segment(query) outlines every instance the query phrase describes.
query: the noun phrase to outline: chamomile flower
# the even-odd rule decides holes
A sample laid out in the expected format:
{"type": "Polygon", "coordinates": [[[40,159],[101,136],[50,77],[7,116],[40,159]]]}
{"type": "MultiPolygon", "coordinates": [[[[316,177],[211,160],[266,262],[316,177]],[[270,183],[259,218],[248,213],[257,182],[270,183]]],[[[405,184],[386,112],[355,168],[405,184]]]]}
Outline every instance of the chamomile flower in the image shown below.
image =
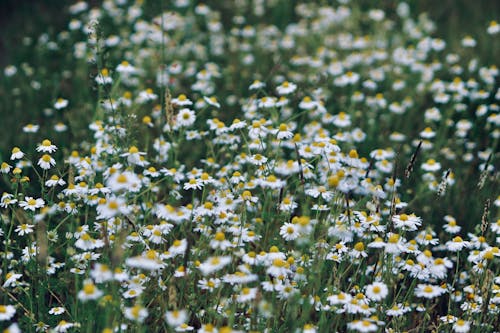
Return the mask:
{"type": "Polygon", "coordinates": [[[265,87],[267,85],[263,82],[258,80],[255,80],[249,87],[250,90],[257,90],[265,87]]]}
{"type": "Polygon", "coordinates": [[[47,170],[56,165],[54,158],[47,154],[44,154],[38,161],[38,163],[37,163],[42,169],[47,170]]]}
{"type": "Polygon", "coordinates": [[[136,99],[137,103],[142,104],[144,104],[155,100],[159,97],[153,92],[154,91],[150,88],[147,89],[142,91],[140,91],[138,96],[136,99]]]}
{"type": "Polygon", "coordinates": [[[15,307],[11,305],[0,305],[0,321],[4,321],[9,320],[15,315],[16,311],[15,307]]]}
{"type": "Polygon", "coordinates": [[[205,290],[212,291],[218,288],[221,284],[221,280],[217,278],[211,278],[207,279],[202,279],[198,281],[198,286],[201,288],[199,289],[205,290]]]}
{"type": "Polygon", "coordinates": [[[487,29],[487,33],[491,35],[498,34],[500,31],[500,24],[496,21],[492,20],[492,22],[491,20],[487,29]]]}
{"type": "Polygon", "coordinates": [[[276,88],[277,93],[280,95],[286,95],[292,93],[297,89],[297,85],[291,82],[285,81],[282,84],[277,87],[276,88]]]}
{"type": "Polygon", "coordinates": [[[58,110],[62,109],[68,106],[68,100],[62,98],[58,98],[54,105],[54,107],[57,111],[58,110]]]}
{"type": "Polygon", "coordinates": [[[176,123],[175,125],[179,127],[188,127],[194,124],[196,117],[194,111],[191,110],[187,108],[182,108],[176,116],[176,123]]]}
{"type": "Polygon", "coordinates": [[[77,297],[83,302],[90,300],[95,300],[99,298],[103,295],[103,292],[96,287],[92,280],[85,280],[83,284],[83,288],[80,292],[79,290],[77,297]]]}
{"type": "Polygon", "coordinates": [[[366,287],[366,296],[370,299],[377,302],[382,300],[386,298],[388,294],[388,289],[387,285],[381,282],[374,282],[366,287]]]}
{"type": "Polygon", "coordinates": [[[436,298],[436,297],[440,296],[446,292],[446,290],[440,286],[438,286],[430,284],[418,284],[416,288],[415,289],[415,295],[418,297],[430,299],[436,298]]]}
{"type": "Polygon", "coordinates": [[[98,214],[97,219],[109,219],[118,215],[124,215],[128,214],[132,209],[126,204],[126,200],[122,197],[111,196],[105,199],[103,198],[99,200],[99,203],[96,209],[98,214]]]}
{"type": "Polygon", "coordinates": [[[368,319],[364,319],[362,320],[354,320],[354,321],[347,324],[348,329],[360,332],[374,332],[378,331],[378,327],[372,320],[368,319]]]}
{"type": "Polygon", "coordinates": [[[19,274],[14,272],[10,272],[6,274],[4,283],[3,283],[2,287],[5,288],[10,287],[14,287],[18,284],[18,280],[22,277],[22,274],[19,274]]]}
{"type": "Polygon", "coordinates": [[[282,123],[280,125],[276,135],[278,140],[287,140],[293,137],[293,134],[289,129],[287,125],[287,124],[282,123]]]}
{"type": "Polygon", "coordinates": [[[18,200],[16,199],[14,199],[14,195],[6,192],[4,192],[0,200],[0,207],[5,208],[18,202],[18,200]]]}
{"type": "Polygon", "coordinates": [[[173,311],[167,311],[165,314],[165,321],[166,319],[168,325],[172,327],[176,327],[179,326],[184,323],[188,320],[188,315],[186,310],[175,310],[173,311]]]}
{"type": "Polygon", "coordinates": [[[177,97],[172,99],[171,102],[173,104],[179,106],[189,106],[193,104],[193,103],[185,94],[181,94],[177,97]]]}
{"type": "Polygon", "coordinates": [[[311,97],[307,96],[302,99],[302,100],[299,104],[299,108],[307,110],[311,110],[317,107],[317,102],[311,99],[311,97]]]}
{"type": "Polygon", "coordinates": [[[214,107],[218,108],[222,107],[221,106],[216,97],[208,97],[204,96],[203,98],[205,101],[205,102],[214,107]]]}
{"type": "Polygon", "coordinates": [[[236,297],[236,301],[239,303],[242,303],[249,302],[255,299],[257,295],[258,289],[259,288],[253,288],[243,287],[241,291],[236,297]]]}
{"type": "Polygon", "coordinates": [[[108,179],[106,183],[107,186],[111,191],[116,192],[124,191],[137,192],[141,189],[141,181],[138,175],[132,172],[128,171],[123,172],[114,172],[108,179]]]}
{"type": "Polygon", "coordinates": [[[147,309],[142,306],[138,304],[137,304],[131,307],[125,307],[123,312],[124,312],[125,319],[126,318],[132,321],[134,321],[140,323],[144,322],[144,320],[148,317],[149,313],[147,309]]]}
{"type": "Polygon", "coordinates": [[[21,159],[24,157],[24,153],[18,147],[14,147],[12,150],[10,159],[12,160],[21,159]]]}
{"type": "Polygon", "coordinates": [[[34,133],[38,132],[38,131],[40,127],[39,125],[33,124],[30,123],[30,124],[25,125],[23,128],[23,132],[28,133],[34,133]]]}
{"type": "Polygon", "coordinates": [[[205,261],[198,266],[200,267],[198,267],[202,274],[206,276],[211,274],[216,271],[220,270],[226,266],[231,263],[231,257],[229,256],[215,256],[209,258],[205,261]]]}
{"type": "Polygon", "coordinates": [[[45,206],[45,202],[43,199],[39,198],[35,199],[32,197],[26,196],[23,201],[19,201],[19,206],[25,210],[29,210],[34,211],[39,208],[41,208],[45,206]]]}
{"type": "Polygon", "coordinates": [[[449,215],[445,215],[444,219],[447,223],[443,225],[443,229],[448,233],[453,234],[460,232],[461,228],[462,227],[458,226],[455,218],[449,215]]]}
{"type": "Polygon", "coordinates": [[[135,146],[131,146],[128,151],[127,153],[124,153],[119,156],[127,157],[127,162],[132,165],[136,165],[143,166],[146,164],[142,156],[146,155],[146,153],[142,152],[140,152],[138,148],[135,146]]]}
{"type": "Polygon", "coordinates": [[[470,322],[462,319],[457,319],[455,323],[453,324],[453,328],[454,332],[459,333],[466,333],[470,331],[470,322]]]}
{"type": "Polygon", "coordinates": [[[52,175],[45,183],[45,186],[50,187],[54,187],[58,185],[60,186],[64,186],[66,183],[63,179],[56,175],[52,175]]]}
{"type": "Polygon", "coordinates": [[[471,247],[471,243],[467,241],[464,241],[461,236],[456,236],[451,240],[445,243],[447,250],[448,250],[452,252],[457,252],[462,250],[462,249],[471,247]]]}
{"type": "Polygon", "coordinates": [[[226,241],[225,235],[224,233],[219,231],[215,235],[213,239],[211,239],[209,244],[212,249],[218,249],[225,250],[230,247],[232,247],[232,243],[227,240],[226,241]]]}
{"type": "Polygon", "coordinates": [[[68,322],[64,320],[61,320],[54,328],[54,332],[61,333],[67,332],[69,329],[76,326],[75,323],[68,322]]]}
{"type": "Polygon", "coordinates": [[[295,224],[286,222],[280,229],[280,235],[287,241],[293,240],[297,239],[300,235],[298,226],[295,224]]]}
{"type": "Polygon", "coordinates": [[[152,271],[158,270],[164,267],[164,263],[160,259],[158,253],[154,250],[147,250],[144,254],[137,256],[130,257],[125,260],[125,264],[130,267],[142,269],[152,271]]]}
{"type": "Polygon", "coordinates": [[[420,167],[425,171],[430,172],[437,171],[441,169],[441,164],[433,159],[429,159],[420,167]]]}
{"type": "Polygon", "coordinates": [[[14,231],[20,236],[25,236],[23,235],[29,234],[33,232],[34,225],[29,224],[25,223],[23,223],[16,227],[16,228],[14,231]]]}
{"type": "Polygon", "coordinates": [[[398,214],[393,216],[392,221],[394,222],[394,226],[403,230],[414,231],[420,226],[422,222],[421,218],[413,214],[408,215],[406,214],[398,214]]]}
{"type": "Polygon", "coordinates": [[[49,310],[49,314],[56,315],[60,315],[66,312],[65,308],[63,307],[57,306],[59,307],[54,307],[49,310]]]}
{"type": "Polygon", "coordinates": [[[9,173],[12,168],[12,166],[5,162],[2,162],[0,169],[1,173],[7,174],[8,173],[9,173]]]}

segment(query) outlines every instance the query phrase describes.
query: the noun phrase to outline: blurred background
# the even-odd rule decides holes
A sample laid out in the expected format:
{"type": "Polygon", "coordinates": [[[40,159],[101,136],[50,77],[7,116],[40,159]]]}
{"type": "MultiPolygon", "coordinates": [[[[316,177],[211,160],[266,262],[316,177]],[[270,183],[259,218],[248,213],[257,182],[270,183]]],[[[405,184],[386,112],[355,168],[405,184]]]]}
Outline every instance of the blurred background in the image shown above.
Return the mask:
{"type": "MultiPolygon", "coordinates": [[[[78,1],[72,0],[0,0],[0,68],[7,64],[21,60],[23,56],[17,46],[21,43],[24,36],[36,36],[41,33],[41,29],[45,29],[48,33],[64,28],[68,19],[67,11],[61,10],[78,1]]],[[[445,39],[452,48],[460,43],[461,38],[468,35],[478,39],[477,51],[485,57],[493,59],[495,55],[488,45],[480,42],[488,23],[492,20],[500,20],[500,1],[496,0],[411,0],[406,1],[412,9],[412,13],[419,13],[426,12],[436,24],[436,31],[435,36],[445,39]]],[[[351,0],[351,2],[361,3],[370,7],[378,7],[382,9],[393,8],[401,1],[391,0],[351,0]]],[[[217,1],[209,0],[204,2],[215,8],[219,7],[230,6],[232,1],[217,1]]],[[[153,6],[166,0],[143,0],[148,5],[153,6]]],[[[89,6],[97,6],[102,3],[102,0],[88,0],[89,6]]],[[[289,2],[298,3],[303,1],[289,0],[289,2]]],[[[317,3],[331,3],[332,1],[321,1],[317,3]]]]}

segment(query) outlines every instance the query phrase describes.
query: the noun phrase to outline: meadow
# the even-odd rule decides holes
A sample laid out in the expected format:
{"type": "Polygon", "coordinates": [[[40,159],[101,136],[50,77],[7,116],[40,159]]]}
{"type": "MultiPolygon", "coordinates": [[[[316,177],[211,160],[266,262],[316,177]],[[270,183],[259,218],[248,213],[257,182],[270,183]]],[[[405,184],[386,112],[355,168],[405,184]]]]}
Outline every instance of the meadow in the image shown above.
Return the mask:
{"type": "Polygon", "coordinates": [[[479,16],[480,24],[462,23],[472,31],[463,35],[437,28],[437,24],[416,1],[288,1],[284,0],[190,1],[103,0],[99,1],[63,1],[51,24],[30,22],[22,33],[9,29],[9,55],[0,73],[0,302],[0,330],[7,332],[382,332],[500,332],[500,196],[498,174],[500,128],[500,85],[498,64],[500,25],[490,13],[471,10],[463,15],[479,16]]]}

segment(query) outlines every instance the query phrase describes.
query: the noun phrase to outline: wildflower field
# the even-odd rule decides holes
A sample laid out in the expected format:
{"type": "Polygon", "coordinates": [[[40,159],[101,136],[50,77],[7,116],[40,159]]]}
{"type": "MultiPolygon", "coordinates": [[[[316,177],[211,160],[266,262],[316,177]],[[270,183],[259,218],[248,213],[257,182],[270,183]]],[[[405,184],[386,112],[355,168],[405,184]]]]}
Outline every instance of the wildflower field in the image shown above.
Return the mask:
{"type": "Polygon", "coordinates": [[[407,332],[500,332],[500,193],[499,188],[500,90],[498,58],[500,51],[500,24],[487,12],[476,35],[439,36],[435,22],[412,1],[322,1],[252,0],[218,1],[105,0],[101,1],[62,1],[52,25],[35,25],[26,36],[11,35],[17,44],[0,75],[0,331],[9,332],[407,332]]]}

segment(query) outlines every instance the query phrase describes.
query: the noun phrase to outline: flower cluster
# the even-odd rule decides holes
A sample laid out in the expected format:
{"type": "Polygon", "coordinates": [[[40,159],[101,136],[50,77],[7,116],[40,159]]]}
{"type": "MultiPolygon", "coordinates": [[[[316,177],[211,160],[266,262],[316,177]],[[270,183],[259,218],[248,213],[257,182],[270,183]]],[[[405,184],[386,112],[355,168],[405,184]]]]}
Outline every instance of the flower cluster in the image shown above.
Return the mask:
{"type": "MultiPolygon", "coordinates": [[[[48,34],[41,35],[38,46],[45,52],[54,52],[70,45],[75,68],[64,76],[98,73],[87,84],[95,85],[98,100],[82,102],[68,92],[45,112],[56,121],[54,138],[69,129],[62,121],[93,104],[94,117],[85,125],[91,133],[84,141],[65,144],[44,138],[37,146],[13,147],[10,158],[1,164],[3,194],[0,203],[0,325],[8,331],[30,330],[62,332],[80,330],[106,332],[137,330],[217,332],[267,331],[316,332],[396,332],[415,329],[449,332],[494,331],[499,324],[500,302],[500,198],[495,177],[498,142],[500,135],[498,69],[471,57],[470,51],[477,43],[473,36],[464,38],[458,50],[448,50],[445,40],[432,37],[434,23],[425,15],[414,15],[404,1],[391,9],[367,8],[347,3],[336,6],[300,3],[295,7],[283,2],[239,1],[226,22],[223,8],[179,0],[153,13],[143,1],[106,0],[96,9],[81,0],[70,7],[68,28],[51,41],[48,34]],[[279,10],[279,5],[295,11],[283,27],[275,24],[266,14],[279,10]]],[[[484,29],[490,39],[497,38],[500,25],[493,21],[484,29]]],[[[29,124],[24,127],[25,136],[38,137],[39,125],[29,124]]],[[[21,75],[13,66],[4,70],[6,80],[21,75]]]]}

